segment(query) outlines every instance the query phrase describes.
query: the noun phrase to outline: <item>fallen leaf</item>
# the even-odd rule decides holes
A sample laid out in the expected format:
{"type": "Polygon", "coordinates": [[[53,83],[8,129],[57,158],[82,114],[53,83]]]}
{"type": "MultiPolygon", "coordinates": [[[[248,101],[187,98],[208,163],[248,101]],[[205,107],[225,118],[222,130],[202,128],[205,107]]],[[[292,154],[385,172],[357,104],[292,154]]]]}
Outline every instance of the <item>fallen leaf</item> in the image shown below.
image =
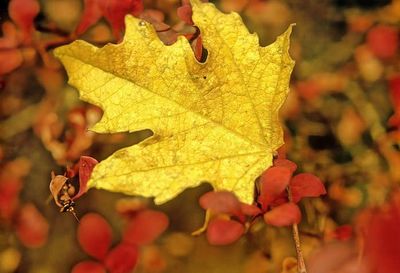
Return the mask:
{"type": "Polygon", "coordinates": [[[87,186],[134,195],[153,196],[158,204],[168,201],[188,187],[194,187],[205,181],[210,182],[216,190],[232,190],[241,201],[249,204],[253,202],[254,181],[272,162],[273,152],[283,144],[282,129],[279,122],[278,112],[288,93],[288,83],[294,63],[288,53],[291,27],[272,44],[266,47],[260,47],[257,35],[249,33],[238,13],[224,14],[218,11],[213,4],[206,4],[192,0],[194,24],[200,29],[204,47],[209,51],[205,63],[197,62],[186,38],[180,36],[174,45],[166,46],[158,38],[154,29],[150,24],[131,16],[126,16],[126,31],[124,41],[120,44],[98,48],[83,41],[76,41],[69,45],[56,49],[55,53],[62,61],[69,75],[69,82],[80,90],[81,99],[102,107],[104,114],[102,119],[91,129],[99,133],[131,132],[149,128],[154,132],[153,136],[136,145],[119,150],[95,167],[87,186]]]}

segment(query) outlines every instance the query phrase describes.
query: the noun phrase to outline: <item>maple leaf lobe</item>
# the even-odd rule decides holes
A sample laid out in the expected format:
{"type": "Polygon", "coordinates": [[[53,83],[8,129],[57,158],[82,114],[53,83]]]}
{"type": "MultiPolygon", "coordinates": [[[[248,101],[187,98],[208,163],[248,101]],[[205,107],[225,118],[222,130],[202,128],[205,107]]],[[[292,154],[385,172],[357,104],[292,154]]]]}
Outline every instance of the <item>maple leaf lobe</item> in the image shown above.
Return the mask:
{"type": "Polygon", "coordinates": [[[155,202],[160,203],[170,200],[186,188],[196,186],[205,181],[210,182],[216,189],[233,191],[244,203],[251,203],[253,198],[253,182],[260,173],[272,164],[272,153],[283,144],[282,130],[278,118],[278,112],[287,95],[289,78],[294,64],[288,53],[291,27],[272,44],[266,47],[260,47],[257,35],[249,33],[237,13],[223,14],[212,5],[193,1],[193,20],[200,30],[208,55],[204,64],[197,61],[187,40],[180,36],[176,43],[166,47],[158,38],[157,34],[151,25],[131,16],[126,16],[126,33],[122,43],[98,48],[80,40],[55,50],[55,54],[61,59],[69,75],[69,82],[79,89],[81,98],[102,108],[104,112],[102,119],[92,129],[97,132],[120,132],[150,129],[154,132],[153,136],[136,145],[122,149],[97,165],[93,171],[89,186],[129,194],[155,197],[155,202]]]}

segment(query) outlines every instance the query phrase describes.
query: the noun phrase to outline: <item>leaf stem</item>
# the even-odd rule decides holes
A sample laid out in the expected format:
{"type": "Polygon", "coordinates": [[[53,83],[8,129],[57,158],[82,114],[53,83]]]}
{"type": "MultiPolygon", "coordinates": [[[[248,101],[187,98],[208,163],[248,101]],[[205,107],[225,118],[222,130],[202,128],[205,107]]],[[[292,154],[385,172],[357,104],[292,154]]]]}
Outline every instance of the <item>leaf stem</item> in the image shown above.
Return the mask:
{"type": "Polygon", "coordinates": [[[207,230],[207,227],[211,217],[211,213],[209,209],[206,210],[205,219],[203,225],[203,226],[196,230],[192,232],[193,237],[194,236],[197,236],[203,233],[207,230]]]}
{"type": "Polygon", "coordinates": [[[297,255],[297,259],[298,271],[300,273],[307,273],[307,272],[303,255],[301,247],[301,244],[299,236],[298,228],[297,224],[293,224],[292,227],[293,238],[295,242],[295,246],[297,255]]]}
{"type": "MultiPolygon", "coordinates": [[[[301,246],[301,244],[299,234],[298,227],[296,223],[295,222],[292,226],[292,230],[293,238],[295,243],[295,247],[297,256],[297,259],[298,273],[307,273],[306,267],[302,251],[301,246]]],[[[289,187],[287,187],[288,197],[290,202],[292,202],[292,195],[291,191],[289,187]]]]}

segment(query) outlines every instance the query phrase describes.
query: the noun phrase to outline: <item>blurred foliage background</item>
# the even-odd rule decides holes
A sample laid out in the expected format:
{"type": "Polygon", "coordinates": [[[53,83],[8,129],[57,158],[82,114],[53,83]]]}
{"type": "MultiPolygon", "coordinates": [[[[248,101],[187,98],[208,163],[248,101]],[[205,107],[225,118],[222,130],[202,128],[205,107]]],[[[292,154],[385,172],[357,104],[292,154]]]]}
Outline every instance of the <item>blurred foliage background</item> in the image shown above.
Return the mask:
{"type": "MultiPolygon", "coordinates": [[[[222,10],[239,12],[250,31],[258,33],[262,45],[268,45],[292,23],[296,23],[291,46],[291,54],[296,61],[291,84],[291,91],[282,112],[286,143],[283,149],[289,158],[298,164],[301,171],[312,172],[324,181],[328,194],[322,198],[302,201],[303,219],[300,229],[304,252],[311,272],[375,272],[371,271],[352,271],[365,241],[359,226],[365,224],[359,215],[371,212],[371,207],[382,207],[395,190],[400,179],[399,125],[400,87],[399,33],[400,19],[400,1],[396,0],[318,0],[222,0],[213,2],[222,10]]],[[[102,116],[100,110],[79,100],[77,91],[67,84],[67,77],[59,62],[51,54],[53,48],[79,38],[101,46],[108,42],[118,42],[118,36],[107,20],[101,19],[77,35],[76,28],[83,20],[84,0],[40,0],[38,12],[26,0],[17,10],[23,6],[29,11],[12,13],[9,9],[10,1],[0,0],[0,18],[2,26],[0,47],[0,272],[58,273],[69,272],[76,263],[89,257],[78,244],[76,233],[78,223],[72,216],[59,213],[59,209],[49,199],[50,173],[64,174],[66,166],[72,166],[84,154],[100,160],[122,147],[136,143],[149,136],[152,132],[146,131],[129,134],[98,135],[86,130],[102,116]],[[33,24],[26,25],[30,10],[33,24]]],[[[212,188],[205,184],[198,188],[187,190],[177,198],[156,208],[151,200],[131,199],[123,195],[96,190],[90,191],[77,202],[76,210],[79,218],[89,212],[96,212],[104,216],[112,227],[114,244],[121,240],[121,233],[126,222],[121,207],[133,210],[146,206],[165,212],[171,221],[168,230],[154,242],[141,247],[139,261],[133,272],[211,272],[242,272],[246,273],[279,272],[296,272],[291,262],[295,252],[289,229],[268,227],[260,223],[233,245],[220,247],[210,246],[203,236],[193,237],[189,234],[203,224],[204,212],[198,205],[198,198],[212,188]]],[[[159,32],[164,42],[171,42],[177,33],[191,32],[177,15],[180,0],[145,0],[141,16],[152,19],[158,30],[165,26],[172,26],[171,30],[159,32]]],[[[395,228],[388,238],[399,238],[395,228]]],[[[393,257],[400,259],[398,251],[393,257]]]]}

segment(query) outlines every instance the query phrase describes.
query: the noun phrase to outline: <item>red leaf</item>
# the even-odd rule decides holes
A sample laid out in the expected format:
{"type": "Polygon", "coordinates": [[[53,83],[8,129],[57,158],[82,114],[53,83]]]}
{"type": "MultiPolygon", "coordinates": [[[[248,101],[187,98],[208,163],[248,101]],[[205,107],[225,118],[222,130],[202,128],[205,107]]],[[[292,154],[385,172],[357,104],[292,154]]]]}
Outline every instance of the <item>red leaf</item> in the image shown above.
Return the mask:
{"type": "Polygon", "coordinates": [[[288,202],[289,201],[288,199],[288,195],[287,191],[283,191],[282,193],[273,200],[273,202],[271,202],[271,207],[275,207],[283,204],[288,202]]]}
{"type": "Polygon", "coordinates": [[[81,220],[77,231],[78,235],[78,240],[81,246],[85,252],[94,257],[100,260],[105,258],[111,244],[112,236],[112,232],[111,228],[105,219],[101,215],[94,213],[87,213],[81,220]]]}
{"type": "Polygon", "coordinates": [[[260,189],[261,187],[260,195],[258,198],[258,202],[261,203],[263,210],[266,210],[269,205],[278,197],[283,193],[288,185],[292,175],[292,171],[285,167],[271,167],[264,172],[261,176],[260,181],[260,189]]]}
{"type": "MultiPolygon", "coordinates": [[[[10,49],[15,48],[18,46],[19,42],[17,29],[15,25],[10,21],[5,21],[1,26],[3,36],[1,37],[0,38],[0,49],[10,49]]],[[[0,63],[2,63],[1,60],[0,63]]]]}
{"type": "Polygon", "coordinates": [[[99,4],[99,0],[84,0],[84,9],[79,23],[75,30],[75,35],[80,35],[84,33],[87,29],[98,21],[102,16],[102,11],[99,4]]]}
{"type": "Polygon", "coordinates": [[[389,125],[399,127],[400,125],[400,74],[397,74],[389,79],[389,87],[390,95],[394,109],[394,114],[388,121],[389,125]]]}
{"type": "Polygon", "coordinates": [[[121,243],[113,249],[111,251],[108,255],[105,261],[105,265],[108,270],[112,273],[127,273],[132,271],[137,263],[138,255],[138,251],[137,246],[121,243]]]}
{"type": "Polygon", "coordinates": [[[200,197],[199,201],[200,205],[203,209],[208,209],[215,213],[224,213],[232,215],[242,214],[240,212],[241,210],[240,203],[236,196],[232,192],[226,191],[212,191],[206,193],[200,197]]]}
{"type": "Polygon", "coordinates": [[[387,59],[388,58],[394,57],[397,51],[399,44],[398,34],[399,35],[397,28],[391,26],[379,25],[372,28],[368,33],[366,38],[368,46],[375,55],[379,58],[387,59]]]}
{"type": "Polygon", "coordinates": [[[17,179],[8,179],[0,182],[0,218],[3,220],[11,220],[18,207],[19,203],[19,193],[22,188],[22,184],[21,180],[17,179]]]}
{"type": "Polygon", "coordinates": [[[251,216],[256,216],[262,213],[261,209],[254,205],[250,205],[242,203],[239,205],[241,206],[241,210],[244,215],[251,216]]]}
{"type": "Polygon", "coordinates": [[[72,199],[74,200],[78,198],[87,192],[88,188],[87,187],[87,183],[93,170],[95,166],[98,162],[97,160],[91,157],[87,156],[81,156],[78,164],[79,172],[79,191],[72,199]]]}
{"type": "Polygon", "coordinates": [[[143,5],[142,0],[110,0],[106,2],[105,8],[104,6],[103,11],[104,16],[110,24],[114,35],[119,41],[121,33],[125,26],[124,21],[125,15],[130,14],[137,16],[143,11],[143,5]]]}
{"type": "Polygon", "coordinates": [[[296,163],[293,162],[287,159],[278,159],[274,160],[274,166],[277,167],[285,167],[289,169],[293,174],[296,171],[297,167],[296,163]]]}
{"type": "Polygon", "coordinates": [[[31,40],[34,30],[34,24],[33,26],[34,19],[40,11],[40,7],[37,0],[11,0],[8,7],[8,11],[11,18],[21,30],[24,42],[28,44],[31,40]]]}
{"type": "Polygon", "coordinates": [[[311,174],[307,173],[302,173],[294,176],[290,182],[290,187],[292,194],[292,199],[295,203],[299,202],[302,198],[307,197],[317,197],[321,195],[326,194],[326,190],[323,184],[319,178],[311,174]]]}
{"type": "Polygon", "coordinates": [[[311,101],[319,97],[322,91],[321,85],[318,82],[314,80],[306,80],[302,81],[298,81],[295,88],[296,88],[296,92],[307,101],[311,101]]]}
{"type": "Polygon", "coordinates": [[[400,74],[398,74],[393,76],[389,79],[389,80],[388,84],[391,97],[393,104],[396,107],[400,107],[400,74]]]}
{"type": "Polygon", "coordinates": [[[23,62],[23,56],[20,50],[18,49],[9,49],[5,50],[1,50],[0,53],[0,64],[1,62],[0,71],[0,75],[8,74],[9,73],[21,66],[23,62]]]}
{"type": "Polygon", "coordinates": [[[82,261],[84,262],[80,262],[74,266],[71,272],[72,273],[106,273],[106,271],[103,265],[99,264],[98,262],[90,261],[82,261]]]}
{"type": "Polygon", "coordinates": [[[131,0],[130,10],[130,14],[137,17],[142,13],[144,9],[143,0],[131,0]]]}
{"type": "Polygon", "coordinates": [[[84,33],[87,29],[98,21],[100,17],[104,16],[111,26],[114,36],[118,39],[120,38],[122,30],[124,29],[124,19],[127,14],[131,14],[137,17],[143,10],[143,0],[85,0],[85,7],[79,23],[75,31],[77,35],[84,33]]]}
{"type": "Polygon", "coordinates": [[[203,52],[203,48],[202,39],[200,35],[194,42],[195,43],[194,46],[194,52],[196,59],[200,62],[202,58],[203,52]]]}
{"type": "Polygon", "coordinates": [[[150,210],[143,210],[136,215],[136,217],[132,218],[128,224],[125,230],[123,237],[124,242],[130,244],[141,245],[148,244],[152,242],[165,231],[168,226],[169,222],[168,217],[163,213],[158,211],[150,210]]]}
{"type": "Polygon", "coordinates": [[[286,203],[284,204],[274,208],[270,211],[264,214],[264,219],[266,223],[275,226],[279,227],[284,226],[288,226],[296,223],[296,224],[300,222],[301,220],[301,213],[299,208],[296,204],[292,203],[286,203]]]}
{"type": "Polygon", "coordinates": [[[344,225],[338,227],[334,230],[333,237],[338,240],[344,241],[348,240],[352,237],[353,233],[353,229],[352,226],[348,225],[344,225]]]}
{"type": "Polygon", "coordinates": [[[233,220],[221,219],[214,219],[209,222],[207,229],[207,238],[208,242],[212,245],[225,245],[230,244],[234,242],[239,239],[244,232],[244,228],[242,224],[238,222],[233,220]]]}
{"type": "Polygon", "coordinates": [[[191,5],[187,4],[183,4],[182,6],[178,7],[177,12],[178,17],[187,24],[192,25],[194,24],[192,20],[192,10],[191,5]]]}
{"type": "Polygon", "coordinates": [[[46,220],[33,204],[27,204],[22,207],[17,221],[17,225],[16,229],[17,235],[21,241],[26,247],[35,248],[43,246],[46,243],[48,235],[49,226],[46,220]]]}
{"type": "Polygon", "coordinates": [[[388,123],[391,126],[396,127],[400,127],[400,113],[395,110],[395,113],[389,118],[388,123]]]}
{"type": "Polygon", "coordinates": [[[366,224],[365,243],[365,249],[366,255],[371,263],[376,267],[376,273],[395,273],[399,272],[400,264],[399,254],[400,252],[400,234],[399,230],[400,222],[400,196],[398,193],[392,201],[381,209],[373,212],[366,224]]]}

